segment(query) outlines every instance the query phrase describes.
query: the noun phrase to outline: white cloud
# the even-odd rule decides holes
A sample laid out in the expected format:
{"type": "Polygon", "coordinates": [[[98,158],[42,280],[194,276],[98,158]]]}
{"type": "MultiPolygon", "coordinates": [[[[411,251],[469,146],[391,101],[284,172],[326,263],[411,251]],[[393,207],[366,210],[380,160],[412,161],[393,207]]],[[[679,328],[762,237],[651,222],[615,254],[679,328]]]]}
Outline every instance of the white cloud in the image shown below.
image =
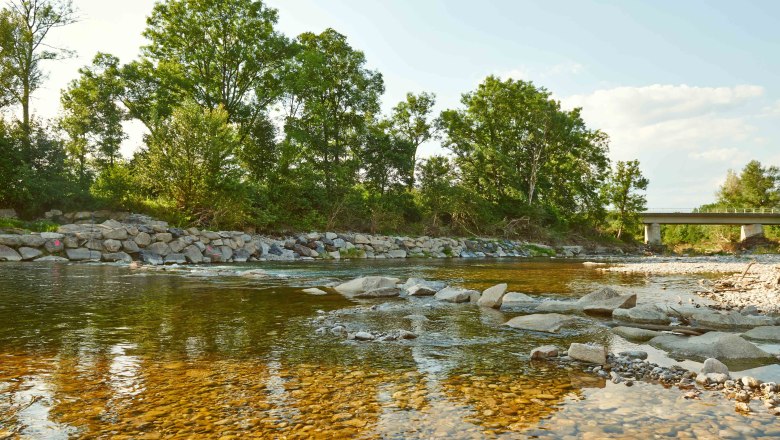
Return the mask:
{"type": "Polygon", "coordinates": [[[523,66],[498,73],[495,74],[500,78],[530,81],[528,80],[538,81],[548,79],[552,77],[571,76],[580,74],[585,70],[585,66],[577,62],[569,61],[538,69],[531,68],[523,66]]]}
{"type": "Polygon", "coordinates": [[[739,159],[740,150],[736,148],[719,148],[710,150],[689,153],[688,156],[693,159],[699,159],[718,162],[727,162],[732,163],[739,159]]]}
{"type": "Polygon", "coordinates": [[[651,207],[674,203],[692,207],[711,201],[717,188],[716,179],[722,179],[728,168],[738,168],[751,159],[768,160],[767,139],[775,138],[768,127],[780,115],[778,103],[768,101],[764,87],[753,85],[739,85],[727,87],[704,87],[657,84],[639,87],[617,87],[561,98],[562,105],[567,108],[581,107],[583,118],[590,127],[601,129],[611,136],[611,157],[615,160],[639,159],[651,183],[648,192],[648,203],[651,207]]]}

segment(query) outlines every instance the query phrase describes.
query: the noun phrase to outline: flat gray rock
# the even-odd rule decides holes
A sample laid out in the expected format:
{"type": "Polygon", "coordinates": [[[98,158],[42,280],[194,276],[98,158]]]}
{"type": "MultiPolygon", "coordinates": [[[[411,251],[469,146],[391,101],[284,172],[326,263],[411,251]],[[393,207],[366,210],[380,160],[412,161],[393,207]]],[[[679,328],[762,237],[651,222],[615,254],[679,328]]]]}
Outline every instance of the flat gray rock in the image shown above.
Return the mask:
{"type": "Polygon", "coordinates": [[[410,296],[432,296],[436,294],[437,290],[427,286],[423,285],[415,285],[407,288],[407,294],[410,296]]]}
{"type": "Polygon", "coordinates": [[[471,301],[472,294],[475,292],[479,295],[479,292],[459,288],[449,287],[438,291],[434,296],[434,298],[440,301],[448,302],[453,303],[463,303],[471,301]]]}
{"type": "Polygon", "coordinates": [[[0,244],[0,261],[14,261],[14,262],[22,260],[22,256],[15,250],[5,245],[0,244]]]}
{"type": "Polygon", "coordinates": [[[600,345],[596,345],[576,343],[572,343],[568,351],[568,356],[575,360],[602,365],[606,363],[606,358],[607,352],[605,347],[600,345]]]}
{"type": "Polygon", "coordinates": [[[632,341],[644,342],[662,334],[661,332],[650,330],[636,328],[632,327],[619,326],[612,328],[612,333],[613,333],[626,339],[632,341]]]}
{"type": "Polygon", "coordinates": [[[558,333],[561,328],[572,325],[577,322],[576,318],[570,316],[552,313],[546,314],[536,314],[514,317],[504,324],[510,327],[518,329],[543,332],[548,333],[558,333]]]}
{"type": "Polygon", "coordinates": [[[305,288],[307,289],[303,289],[303,292],[308,294],[311,295],[320,296],[325,295],[328,293],[318,288],[305,288]]]}
{"type": "Polygon", "coordinates": [[[39,258],[35,259],[34,262],[68,262],[70,261],[66,258],[57,256],[48,255],[50,256],[46,256],[39,258]]]}
{"type": "Polygon", "coordinates": [[[539,302],[538,300],[523,293],[517,292],[507,292],[502,299],[501,310],[516,308],[532,307],[536,306],[539,302]]]}
{"type": "Polygon", "coordinates": [[[378,298],[397,297],[400,293],[400,289],[393,287],[384,287],[370,290],[363,292],[358,293],[353,296],[356,298],[378,298]]]}
{"type": "Polygon", "coordinates": [[[352,295],[377,289],[388,288],[395,288],[400,279],[396,278],[393,278],[377,276],[371,276],[367,277],[361,277],[338,285],[334,287],[335,290],[345,295],[352,295]]]}
{"type": "Polygon", "coordinates": [[[68,259],[72,261],[85,261],[89,260],[94,261],[100,261],[102,256],[101,252],[84,248],[78,248],[74,249],[66,249],[66,254],[68,259]]]}
{"type": "Polygon", "coordinates": [[[582,306],[576,302],[566,301],[546,300],[548,301],[543,301],[534,309],[538,312],[547,313],[577,313],[582,311],[582,306]]]}
{"type": "Polygon", "coordinates": [[[747,339],[754,340],[772,342],[780,342],[780,326],[760,326],[752,329],[742,334],[743,337],[747,339]]]}
{"type": "Polygon", "coordinates": [[[672,319],[661,309],[657,306],[653,304],[646,304],[628,309],[619,308],[614,310],[612,314],[613,318],[620,320],[648,324],[668,324],[672,319]]]}
{"type": "Polygon", "coordinates": [[[722,360],[747,360],[774,359],[774,357],[736,334],[720,332],[710,332],[700,336],[690,337],[663,334],[648,341],[651,346],[664,350],[672,354],[687,358],[696,359],[716,358],[722,360]]]}

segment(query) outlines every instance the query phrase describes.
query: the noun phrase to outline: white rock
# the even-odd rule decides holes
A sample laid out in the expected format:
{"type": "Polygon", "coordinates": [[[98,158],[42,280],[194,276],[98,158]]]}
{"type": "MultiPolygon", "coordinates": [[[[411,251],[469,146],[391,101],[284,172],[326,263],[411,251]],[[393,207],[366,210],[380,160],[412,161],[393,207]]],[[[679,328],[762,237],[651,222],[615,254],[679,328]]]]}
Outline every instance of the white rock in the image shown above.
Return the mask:
{"type": "Polygon", "coordinates": [[[568,351],[568,356],[575,360],[602,365],[606,363],[606,347],[599,345],[595,345],[576,343],[572,343],[568,351]]]}
{"type": "Polygon", "coordinates": [[[477,303],[480,307],[499,308],[501,306],[503,297],[505,294],[508,287],[506,283],[502,283],[487,289],[483,292],[477,303]]]}

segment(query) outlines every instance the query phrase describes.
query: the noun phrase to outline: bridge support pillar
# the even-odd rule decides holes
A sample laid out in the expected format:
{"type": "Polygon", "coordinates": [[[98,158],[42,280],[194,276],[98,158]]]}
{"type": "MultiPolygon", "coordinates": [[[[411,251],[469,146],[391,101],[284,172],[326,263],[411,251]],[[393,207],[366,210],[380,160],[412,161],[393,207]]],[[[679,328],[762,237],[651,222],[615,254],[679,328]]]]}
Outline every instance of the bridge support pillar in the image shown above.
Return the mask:
{"type": "Polygon", "coordinates": [[[660,224],[656,223],[650,224],[645,224],[645,244],[652,245],[661,245],[661,228],[660,224]]]}
{"type": "Polygon", "coordinates": [[[763,228],[762,224],[749,224],[741,226],[741,230],[740,241],[743,241],[749,238],[756,236],[763,236],[764,234],[763,228]]]}

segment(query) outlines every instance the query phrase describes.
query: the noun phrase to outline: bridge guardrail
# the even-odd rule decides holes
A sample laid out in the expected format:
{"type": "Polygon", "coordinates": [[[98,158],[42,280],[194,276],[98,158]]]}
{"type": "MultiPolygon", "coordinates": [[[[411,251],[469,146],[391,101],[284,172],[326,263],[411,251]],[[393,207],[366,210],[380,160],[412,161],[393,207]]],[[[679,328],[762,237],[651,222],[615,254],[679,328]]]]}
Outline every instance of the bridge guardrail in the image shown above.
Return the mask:
{"type": "Polygon", "coordinates": [[[645,210],[643,213],[713,213],[736,214],[780,214],[780,208],[714,208],[710,209],[694,208],[654,208],[645,210]]]}

